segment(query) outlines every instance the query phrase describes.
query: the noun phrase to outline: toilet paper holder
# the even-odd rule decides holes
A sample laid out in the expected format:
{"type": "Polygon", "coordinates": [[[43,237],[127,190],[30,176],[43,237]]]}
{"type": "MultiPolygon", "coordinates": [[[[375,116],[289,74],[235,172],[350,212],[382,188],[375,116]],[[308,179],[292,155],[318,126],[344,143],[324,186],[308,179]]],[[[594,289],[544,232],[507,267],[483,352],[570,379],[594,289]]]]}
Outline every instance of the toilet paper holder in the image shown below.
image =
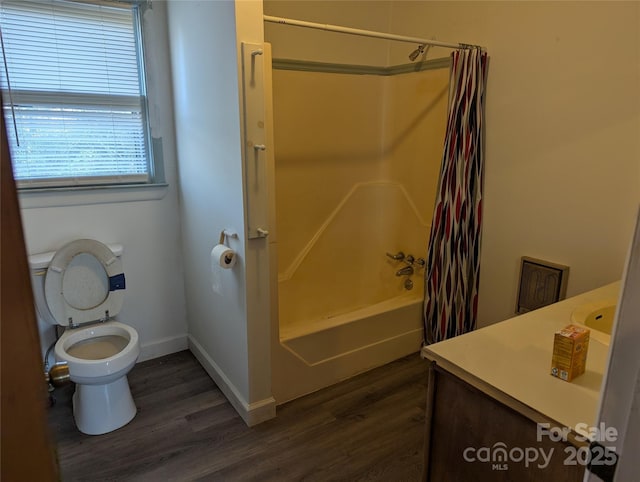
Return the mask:
{"type": "Polygon", "coordinates": [[[223,229],[220,234],[219,241],[218,245],[219,244],[225,244],[226,238],[229,238],[238,239],[238,234],[234,230],[228,229],[223,229]]]}

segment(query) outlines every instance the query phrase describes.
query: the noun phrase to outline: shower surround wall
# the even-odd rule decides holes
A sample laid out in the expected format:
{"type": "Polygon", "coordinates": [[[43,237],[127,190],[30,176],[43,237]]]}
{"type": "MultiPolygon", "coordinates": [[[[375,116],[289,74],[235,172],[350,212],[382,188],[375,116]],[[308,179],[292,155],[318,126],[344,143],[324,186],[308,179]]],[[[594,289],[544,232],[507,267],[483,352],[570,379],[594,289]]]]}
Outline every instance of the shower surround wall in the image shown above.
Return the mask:
{"type": "Polygon", "coordinates": [[[417,258],[425,256],[441,159],[446,119],[448,68],[389,75],[366,75],[277,69],[273,70],[273,115],[274,119],[278,297],[280,350],[274,352],[273,388],[278,404],[418,350],[422,339],[421,314],[424,270],[416,265],[412,291],[404,288],[405,277],[394,274],[407,264],[389,259],[386,252],[412,254],[417,258]]]}

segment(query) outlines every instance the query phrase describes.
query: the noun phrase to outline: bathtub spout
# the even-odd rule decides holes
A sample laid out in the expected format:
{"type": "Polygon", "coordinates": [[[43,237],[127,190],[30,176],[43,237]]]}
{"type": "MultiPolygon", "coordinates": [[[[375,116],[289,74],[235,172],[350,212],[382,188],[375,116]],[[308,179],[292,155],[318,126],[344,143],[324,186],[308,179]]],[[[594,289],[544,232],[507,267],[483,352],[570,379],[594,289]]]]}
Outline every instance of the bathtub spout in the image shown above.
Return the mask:
{"type": "Polygon", "coordinates": [[[411,275],[414,273],[414,270],[412,266],[406,266],[400,269],[396,272],[396,276],[411,275]]]}

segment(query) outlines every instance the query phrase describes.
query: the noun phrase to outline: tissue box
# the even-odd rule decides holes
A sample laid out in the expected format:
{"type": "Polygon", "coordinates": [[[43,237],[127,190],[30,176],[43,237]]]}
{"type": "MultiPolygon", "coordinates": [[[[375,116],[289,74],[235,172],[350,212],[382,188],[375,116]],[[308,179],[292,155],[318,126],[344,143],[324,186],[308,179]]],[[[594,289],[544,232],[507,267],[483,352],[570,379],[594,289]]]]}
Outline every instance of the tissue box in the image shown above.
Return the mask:
{"type": "Polygon", "coordinates": [[[571,324],[555,333],[551,369],[551,375],[566,381],[571,381],[576,377],[585,372],[587,354],[589,345],[590,329],[577,325],[571,324]]]}

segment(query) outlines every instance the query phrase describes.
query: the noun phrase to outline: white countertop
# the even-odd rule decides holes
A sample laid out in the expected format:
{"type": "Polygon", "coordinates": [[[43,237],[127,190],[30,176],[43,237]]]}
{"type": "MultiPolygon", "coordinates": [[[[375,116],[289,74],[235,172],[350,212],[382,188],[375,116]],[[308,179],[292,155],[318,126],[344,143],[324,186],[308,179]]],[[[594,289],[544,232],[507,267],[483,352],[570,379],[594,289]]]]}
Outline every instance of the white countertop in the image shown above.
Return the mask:
{"type": "MultiPolygon", "coordinates": [[[[435,361],[445,369],[456,367],[489,385],[564,426],[576,430],[577,425],[595,426],[600,391],[608,355],[609,347],[591,334],[585,373],[570,382],[563,381],[550,375],[550,370],[555,332],[571,323],[571,313],[576,307],[604,299],[617,299],[621,282],[616,282],[597,289],[475,331],[438,343],[424,347],[422,353],[424,357],[435,361]]],[[[587,435],[582,429],[576,432],[587,435]]]]}

